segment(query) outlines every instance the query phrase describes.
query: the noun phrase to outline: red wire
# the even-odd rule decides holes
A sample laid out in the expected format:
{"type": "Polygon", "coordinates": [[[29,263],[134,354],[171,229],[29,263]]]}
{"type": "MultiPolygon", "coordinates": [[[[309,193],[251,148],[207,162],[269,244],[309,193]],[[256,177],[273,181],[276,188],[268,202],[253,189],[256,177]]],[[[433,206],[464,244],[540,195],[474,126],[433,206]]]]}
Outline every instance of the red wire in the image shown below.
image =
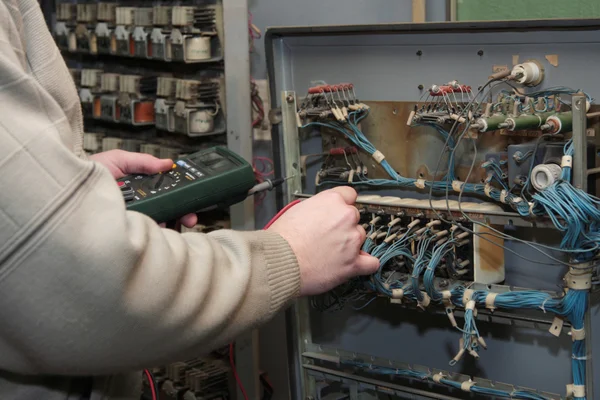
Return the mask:
{"type": "Polygon", "coordinates": [[[301,202],[302,201],[298,199],[293,201],[288,204],[281,210],[267,223],[263,229],[266,230],[271,227],[271,225],[277,221],[280,217],[292,207],[301,202]]]}
{"type": "Polygon", "coordinates": [[[154,381],[150,373],[147,369],[144,369],[144,372],[146,376],[149,383],[150,388],[151,392],[152,400],[158,400],[158,398],[155,386],[154,385],[154,381]]]}
{"type": "MultiPolygon", "coordinates": [[[[237,384],[241,392],[244,399],[249,400],[248,396],[242,383],[239,377],[235,366],[234,353],[234,345],[232,342],[229,346],[229,360],[232,371],[237,384]]],[[[301,202],[301,200],[294,200],[287,205],[274,216],[265,226],[262,230],[266,230],[282,216],[286,212],[292,207],[301,202]]]]}

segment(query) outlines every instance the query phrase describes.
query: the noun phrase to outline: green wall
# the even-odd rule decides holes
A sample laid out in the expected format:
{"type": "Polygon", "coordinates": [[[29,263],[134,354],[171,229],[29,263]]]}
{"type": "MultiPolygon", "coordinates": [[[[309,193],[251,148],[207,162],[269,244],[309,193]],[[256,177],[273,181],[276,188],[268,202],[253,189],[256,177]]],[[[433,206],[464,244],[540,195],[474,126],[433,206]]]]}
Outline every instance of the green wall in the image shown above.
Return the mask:
{"type": "Polygon", "coordinates": [[[456,0],[457,4],[457,21],[480,20],[506,20],[529,19],[564,18],[589,18],[600,17],[600,0],[456,0]]]}

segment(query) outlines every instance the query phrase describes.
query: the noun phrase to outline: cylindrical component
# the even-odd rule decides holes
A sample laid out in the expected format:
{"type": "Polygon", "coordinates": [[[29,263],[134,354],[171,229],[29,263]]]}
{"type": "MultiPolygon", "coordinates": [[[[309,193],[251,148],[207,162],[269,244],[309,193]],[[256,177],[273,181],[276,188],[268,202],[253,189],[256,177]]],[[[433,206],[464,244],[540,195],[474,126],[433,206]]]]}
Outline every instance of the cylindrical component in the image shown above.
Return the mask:
{"type": "Polygon", "coordinates": [[[479,132],[486,132],[495,130],[500,129],[499,126],[500,124],[505,122],[506,118],[504,115],[496,115],[488,118],[480,118],[475,122],[479,127],[479,132]]]}
{"type": "Polygon", "coordinates": [[[548,131],[553,134],[563,133],[572,131],[572,112],[566,112],[562,113],[556,114],[547,118],[546,123],[549,127],[548,131]]]}
{"type": "Polygon", "coordinates": [[[535,86],[541,83],[543,79],[544,75],[544,71],[540,64],[535,61],[528,61],[523,63],[515,65],[511,71],[511,75],[515,77],[515,81],[521,84],[529,86],[535,86]]]}
{"type": "Polygon", "coordinates": [[[210,111],[206,110],[200,110],[189,113],[189,129],[190,133],[208,133],[213,131],[214,127],[214,115],[210,111]]]}
{"type": "Polygon", "coordinates": [[[559,178],[561,174],[561,167],[556,164],[538,164],[532,171],[531,178],[531,182],[534,188],[539,191],[543,190],[555,183],[559,178]]]}
{"type": "Polygon", "coordinates": [[[185,43],[186,59],[190,61],[202,60],[211,59],[211,36],[192,36],[194,37],[187,38],[185,43]]]}
{"type": "Polygon", "coordinates": [[[536,114],[531,115],[521,115],[517,117],[511,117],[506,119],[506,123],[508,123],[508,130],[513,131],[518,130],[537,129],[542,123],[542,118],[536,114]]]}

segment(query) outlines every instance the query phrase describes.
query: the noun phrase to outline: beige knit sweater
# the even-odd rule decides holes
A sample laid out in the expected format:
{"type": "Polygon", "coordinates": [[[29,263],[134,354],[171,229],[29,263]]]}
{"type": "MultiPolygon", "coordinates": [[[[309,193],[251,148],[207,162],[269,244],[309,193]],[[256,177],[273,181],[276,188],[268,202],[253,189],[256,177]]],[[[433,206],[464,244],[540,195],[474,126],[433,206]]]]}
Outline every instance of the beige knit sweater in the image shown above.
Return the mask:
{"type": "Polygon", "coordinates": [[[150,218],[125,210],[121,194],[109,172],[101,166],[84,159],[82,148],[82,119],[78,97],[69,73],[47,28],[36,0],[1,0],[0,5],[0,394],[0,399],[51,400],[80,399],[86,380],[74,376],[95,376],[93,399],[138,399],[140,374],[111,375],[193,357],[229,341],[242,331],[269,318],[298,293],[300,277],[296,258],[287,242],[275,233],[221,231],[209,234],[182,234],[159,228],[150,218]]]}

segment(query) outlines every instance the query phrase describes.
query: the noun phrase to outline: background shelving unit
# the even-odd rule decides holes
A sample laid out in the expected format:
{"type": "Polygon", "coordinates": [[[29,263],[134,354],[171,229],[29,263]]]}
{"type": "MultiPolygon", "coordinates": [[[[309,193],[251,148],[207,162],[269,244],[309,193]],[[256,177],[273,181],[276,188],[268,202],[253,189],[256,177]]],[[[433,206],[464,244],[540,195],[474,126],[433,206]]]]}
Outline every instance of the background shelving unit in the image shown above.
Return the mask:
{"type": "MultiPolygon", "coordinates": [[[[252,129],[248,27],[248,8],[246,0],[198,0],[147,2],[126,0],[98,2],[85,0],[75,1],[45,0],[40,2],[45,17],[77,85],[82,103],[85,130],[84,149],[89,153],[117,149],[149,153],[162,158],[175,158],[212,145],[226,145],[251,163],[252,157],[252,129]]],[[[194,360],[185,364],[177,363],[162,368],[163,377],[185,381],[184,369],[196,368],[198,373],[212,377],[217,398],[231,398],[231,378],[223,380],[221,360],[194,360]]],[[[221,228],[254,229],[253,199],[231,207],[229,211],[202,216],[195,231],[208,231],[221,228]]],[[[257,336],[253,333],[236,341],[236,357],[241,380],[248,393],[259,393],[257,360],[254,356],[257,336]]],[[[197,380],[187,385],[206,388],[207,383],[197,380]]],[[[196,396],[205,396],[213,392],[198,390],[196,396]]],[[[170,385],[171,396],[176,396],[170,385]]]]}

